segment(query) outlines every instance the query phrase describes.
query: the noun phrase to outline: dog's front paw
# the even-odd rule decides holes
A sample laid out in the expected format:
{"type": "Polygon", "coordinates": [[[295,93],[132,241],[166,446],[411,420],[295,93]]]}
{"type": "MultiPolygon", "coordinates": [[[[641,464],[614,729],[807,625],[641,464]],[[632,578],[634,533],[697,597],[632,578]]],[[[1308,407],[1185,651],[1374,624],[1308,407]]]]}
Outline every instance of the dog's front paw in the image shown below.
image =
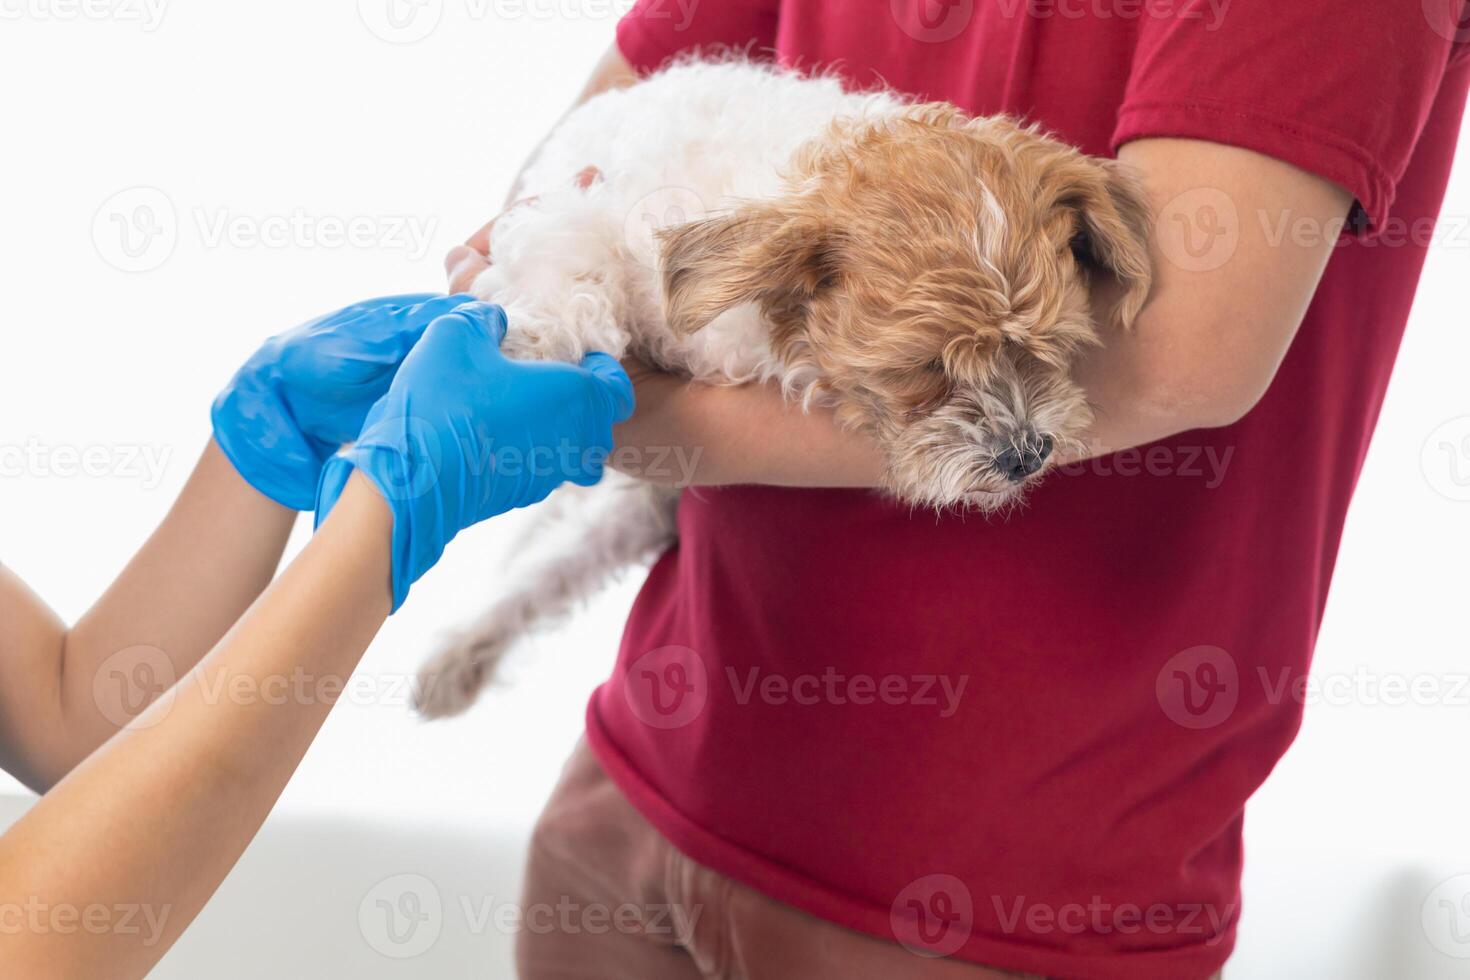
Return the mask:
{"type": "Polygon", "coordinates": [[[482,635],[468,635],[452,641],[420,669],[414,696],[414,704],[418,713],[428,720],[458,715],[470,707],[493,678],[509,644],[503,638],[489,638],[482,635]]]}

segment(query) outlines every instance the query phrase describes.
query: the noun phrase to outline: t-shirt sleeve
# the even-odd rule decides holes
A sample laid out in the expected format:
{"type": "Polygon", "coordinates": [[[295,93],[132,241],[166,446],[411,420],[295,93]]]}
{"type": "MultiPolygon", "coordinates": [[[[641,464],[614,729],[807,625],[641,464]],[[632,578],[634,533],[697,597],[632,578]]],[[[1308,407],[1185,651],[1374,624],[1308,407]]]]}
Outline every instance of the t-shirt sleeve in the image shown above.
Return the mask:
{"type": "Polygon", "coordinates": [[[1161,7],[1145,3],[1138,43],[1112,141],[1113,148],[1146,137],[1192,138],[1234,145],[1272,156],[1339,184],[1357,197],[1352,227],[1365,235],[1382,228],[1444,75],[1455,34],[1430,13],[1434,0],[1290,0],[1200,0],[1161,7]]]}
{"type": "Polygon", "coordinates": [[[740,50],[756,58],[767,58],[775,43],[779,0],[638,0],[617,26],[617,44],[622,54],[641,75],[653,71],[675,56],[694,51],[740,50]]]}

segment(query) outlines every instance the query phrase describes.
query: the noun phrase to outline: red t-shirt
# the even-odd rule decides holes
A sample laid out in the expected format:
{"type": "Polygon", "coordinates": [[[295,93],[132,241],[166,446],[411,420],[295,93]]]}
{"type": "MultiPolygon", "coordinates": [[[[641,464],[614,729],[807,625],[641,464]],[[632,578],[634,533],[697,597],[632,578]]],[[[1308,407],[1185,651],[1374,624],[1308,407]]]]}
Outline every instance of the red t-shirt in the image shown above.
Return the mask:
{"type": "MultiPolygon", "coordinates": [[[[1053,976],[1135,980],[1208,976],[1229,956],[1239,915],[1243,808],[1297,733],[1302,708],[1291,688],[1307,671],[1347,506],[1388,380],[1448,175],[1470,74],[1457,0],[864,0],[705,0],[641,0],[617,30],[622,53],[642,72],[694,46],[729,44],[803,68],[835,66],[855,88],[881,83],[971,111],[1023,115],[1094,155],[1141,137],[1186,137],[1242,146],[1287,161],[1350,189],[1367,223],[1338,246],[1298,335],[1266,396],[1235,426],[1183,435],[1052,475],[1008,518],[912,513],[869,492],[734,487],[685,493],[679,516],[680,543],[654,566],[631,614],[616,671],[588,705],[589,740],[607,771],[641,812],[691,858],[820,917],[930,953],[1053,976]]],[[[1197,208],[1202,248],[1224,215],[1197,208]]]]}

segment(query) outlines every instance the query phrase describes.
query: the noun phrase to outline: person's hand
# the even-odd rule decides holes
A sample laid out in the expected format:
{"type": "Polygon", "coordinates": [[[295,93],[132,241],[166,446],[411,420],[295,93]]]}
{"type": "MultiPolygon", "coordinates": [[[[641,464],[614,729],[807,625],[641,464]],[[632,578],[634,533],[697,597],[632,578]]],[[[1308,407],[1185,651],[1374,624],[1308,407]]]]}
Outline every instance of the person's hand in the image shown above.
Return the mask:
{"type": "Polygon", "coordinates": [[[446,545],[460,530],[509,510],[537,503],[565,481],[585,486],[598,482],[612,446],[612,426],[632,415],[634,396],[630,380],[616,361],[604,353],[590,353],[578,364],[509,361],[498,349],[508,325],[501,307],[474,301],[436,319],[403,362],[386,395],[373,406],[355,443],[327,462],[319,489],[316,517],[319,527],[341,494],[354,468],[363,472],[379,490],[393,512],[393,609],[400,607],[411,585],[436,563],[446,545]]]}
{"type": "MultiPolygon", "coordinates": [[[[514,201],[499,215],[493,218],[467,239],[463,245],[456,246],[446,255],[445,266],[451,292],[461,293],[468,292],[479,274],[490,266],[489,254],[491,237],[496,222],[511,210],[535,201],[535,196],[514,201]]],[[[601,174],[596,167],[589,166],[580,171],[574,178],[575,186],[585,190],[601,179],[601,174]]]]}
{"type": "Polygon", "coordinates": [[[312,510],[323,464],[341,445],[356,437],[371,406],[386,392],[399,365],[430,323],[437,317],[474,298],[466,295],[417,294],[368,300],[318,318],[267,340],[236,374],[212,404],[214,438],[241,476],[260,493],[284,506],[298,510],[312,510]]]}

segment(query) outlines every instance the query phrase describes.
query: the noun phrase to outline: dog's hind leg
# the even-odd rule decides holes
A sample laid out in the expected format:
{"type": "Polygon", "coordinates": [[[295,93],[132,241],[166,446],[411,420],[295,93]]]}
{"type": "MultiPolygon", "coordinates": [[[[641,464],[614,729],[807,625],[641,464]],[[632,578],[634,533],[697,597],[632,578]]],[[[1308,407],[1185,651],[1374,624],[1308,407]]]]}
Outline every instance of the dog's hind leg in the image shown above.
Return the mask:
{"type": "Polygon", "coordinates": [[[624,568],[653,560],[675,540],[674,516],[680,491],[609,474],[607,480],[570,512],[560,516],[557,523],[574,523],[575,531],[560,549],[516,577],[517,584],[480,618],[456,634],[420,670],[414,704],[421,715],[430,719],[455,715],[468,708],[494,676],[497,666],[516,641],[528,632],[561,622],[585,599],[609,583],[624,568]]]}

